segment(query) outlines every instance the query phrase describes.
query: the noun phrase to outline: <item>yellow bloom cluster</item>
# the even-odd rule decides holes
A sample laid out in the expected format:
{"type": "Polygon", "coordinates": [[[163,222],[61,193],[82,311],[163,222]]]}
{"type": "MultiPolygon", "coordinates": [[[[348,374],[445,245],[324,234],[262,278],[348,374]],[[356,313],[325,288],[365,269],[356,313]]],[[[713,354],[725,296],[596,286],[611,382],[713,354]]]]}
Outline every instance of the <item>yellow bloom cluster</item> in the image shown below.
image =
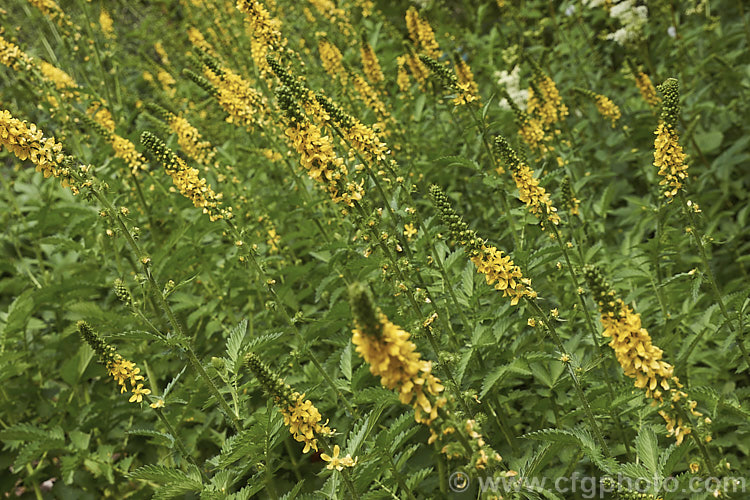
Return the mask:
{"type": "Polygon", "coordinates": [[[517,168],[511,170],[511,174],[518,189],[519,193],[519,199],[525,203],[530,212],[542,220],[542,227],[544,227],[544,220],[545,218],[554,224],[559,224],[560,218],[557,213],[557,209],[552,205],[549,194],[544,188],[539,185],[539,180],[533,176],[531,169],[526,164],[520,163],[517,168]]]}
{"type": "Polygon", "coordinates": [[[169,66],[170,64],[169,58],[167,53],[161,41],[157,41],[154,45],[154,49],[157,54],[161,60],[162,64],[165,66],[169,66]]]}
{"type": "Polygon", "coordinates": [[[524,117],[520,120],[518,133],[521,138],[531,149],[540,153],[541,154],[545,154],[553,148],[548,146],[549,136],[545,132],[541,121],[524,113],[524,117]]]}
{"type": "Polygon", "coordinates": [[[93,118],[93,120],[110,132],[114,132],[115,128],[115,123],[113,118],[108,109],[98,102],[94,102],[86,112],[93,118]]]}
{"type": "Polygon", "coordinates": [[[668,199],[672,199],[683,186],[684,181],[688,178],[687,170],[688,166],[685,163],[686,156],[678,140],[679,138],[677,132],[662,121],[658,126],[655,132],[656,138],[654,144],[654,165],[659,169],[658,174],[664,178],[658,183],[664,187],[664,194],[668,199]]]}
{"type": "Polygon", "coordinates": [[[329,422],[321,423],[322,417],[320,413],[310,400],[305,400],[305,395],[294,392],[291,397],[291,404],[280,408],[285,423],[296,441],[306,443],[302,453],[306,453],[311,449],[318,451],[316,434],[323,435],[330,435],[334,432],[326,425],[329,422]]]}
{"type": "Polygon", "coordinates": [[[194,27],[189,27],[187,31],[188,38],[192,45],[199,48],[207,53],[213,57],[217,57],[217,55],[210,43],[206,40],[204,36],[199,30],[194,27]]]}
{"type": "Polygon", "coordinates": [[[105,8],[101,8],[99,16],[99,22],[101,30],[105,37],[113,41],[116,37],[116,33],[114,29],[114,22],[112,18],[105,8]]]}
{"type": "Polygon", "coordinates": [[[511,305],[516,305],[522,297],[535,298],[536,294],[531,287],[531,280],[523,277],[520,267],[515,265],[512,259],[494,246],[482,245],[481,249],[470,259],[477,268],[477,272],[485,275],[486,283],[503,292],[503,297],[511,297],[511,305]]]}
{"type": "Polygon", "coordinates": [[[100,132],[110,144],[114,151],[115,156],[123,160],[130,168],[132,175],[137,176],[142,171],[147,169],[148,160],[137,150],[135,145],[129,140],[115,133],[115,124],[111,114],[102,104],[97,102],[87,110],[94,122],[104,128],[100,132]]]}
{"type": "Polygon", "coordinates": [[[0,148],[5,147],[21,160],[29,159],[36,167],[36,171],[43,173],[45,178],[52,176],[61,178],[62,187],[70,187],[74,194],[78,194],[78,190],[75,186],[67,168],[63,166],[64,155],[62,151],[62,145],[52,137],[45,138],[43,132],[37,128],[35,124],[19,120],[13,117],[9,111],[3,109],[0,113],[0,148]]]}
{"type": "Polygon", "coordinates": [[[211,221],[222,219],[228,219],[232,217],[231,208],[225,209],[221,207],[221,194],[216,194],[204,178],[201,178],[197,169],[190,167],[178,156],[165,146],[163,142],[148,132],[144,132],[141,137],[141,141],[152,153],[164,167],[167,173],[173,180],[174,185],[178,188],[181,194],[191,200],[194,206],[202,209],[204,214],[208,214],[211,221]]]}
{"type": "Polygon", "coordinates": [[[345,139],[368,161],[377,161],[384,160],[389,152],[386,143],[382,141],[371,127],[365,125],[356,118],[346,113],[330,99],[322,95],[318,95],[304,104],[305,111],[310,116],[319,117],[324,124],[328,125],[328,120],[333,120],[339,127],[345,139]],[[316,106],[310,106],[313,101],[316,106]]]}
{"type": "Polygon", "coordinates": [[[73,26],[72,22],[59,5],[53,0],[28,0],[28,2],[42,12],[46,16],[48,17],[59,26],[65,29],[73,26]]]}
{"type": "MultiPolygon", "coordinates": [[[[409,91],[410,82],[408,73],[406,68],[407,60],[407,56],[403,55],[397,57],[397,83],[399,90],[403,93],[409,91]]],[[[403,94],[398,97],[403,98],[403,94]]]]}
{"type": "Polygon", "coordinates": [[[609,343],[626,376],[635,379],[634,386],[646,390],[646,396],[654,400],[653,404],[662,403],[666,399],[671,407],[660,410],[659,414],[664,418],[670,436],[675,436],[677,445],[681,444],[685,436],[691,433],[690,422],[685,422],[675,407],[679,404],[687,403],[689,412],[694,416],[702,416],[700,412],[696,411],[697,401],[689,400],[678,379],[673,373],[674,367],[662,359],[663,351],[654,345],[648,332],[642,325],[641,317],[622,301],[604,280],[598,269],[587,265],[583,271],[601,314],[601,321],[604,328],[603,336],[613,339],[609,343]]]}
{"type": "Polygon", "coordinates": [[[291,122],[285,132],[293,147],[300,155],[300,164],[310,177],[315,181],[321,184],[330,195],[335,203],[342,202],[348,206],[353,206],[355,201],[362,199],[364,192],[361,184],[351,182],[345,183],[348,171],[342,158],[338,157],[334,151],[332,142],[330,137],[323,134],[318,126],[306,120],[291,122]],[[344,191],[339,191],[343,184],[344,191]]]}
{"type": "Polygon", "coordinates": [[[372,109],[381,120],[388,119],[389,115],[385,105],[378,95],[377,91],[374,90],[361,75],[354,75],[353,84],[360,98],[368,108],[372,109]]]}
{"type": "Polygon", "coordinates": [[[33,59],[29,56],[16,45],[10,42],[0,35],[0,63],[14,70],[30,70],[34,65],[33,59]]]}
{"type": "Polygon", "coordinates": [[[663,187],[665,196],[671,201],[683,185],[688,176],[685,161],[686,157],[679,143],[676,125],[679,119],[679,91],[677,79],[670,78],[658,87],[663,95],[662,110],[659,124],[655,132],[656,137],[654,145],[654,165],[659,169],[658,174],[663,177],[659,184],[663,187]]]}
{"type": "Polygon", "coordinates": [[[420,87],[420,89],[424,90],[427,80],[429,76],[429,71],[422,61],[417,56],[412,53],[406,54],[406,61],[408,66],[411,73],[417,81],[420,87]]]}
{"type": "Polygon", "coordinates": [[[534,86],[530,87],[527,103],[527,109],[528,113],[539,118],[545,128],[561,120],[568,115],[568,109],[566,105],[562,103],[562,99],[554,82],[550,77],[540,72],[535,79],[536,86],[538,93],[534,91],[534,86]]]}
{"type": "Polygon", "coordinates": [[[201,134],[188,120],[183,117],[169,113],[168,123],[170,130],[176,134],[178,143],[180,147],[190,158],[203,165],[209,165],[217,153],[209,141],[205,141],[201,140],[201,134]]]}
{"type": "Polygon", "coordinates": [[[238,0],[236,5],[237,9],[246,14],[246,18],[250,30],[252,30],[251,51],[251,56],[262,77],[265,78],[269,75],[270,69],[266,58],[270,51],[279,49],[287,43],[283,38],[281,32],[281,22],[276,18],[272,18],[263,3],[257,0],[238,0]]]}
{"type": "Polygon", "coordinates": [[[335,45],[325,38],[321,38],[318,43],[318,49],[321,61],[324,69],[331,77],[339,79],[343,86],[346,84],[348,80],[347,72],[343,65],[343,56],[339,49],[335,45]]]}
{"type": "Polygon", "coordinates": [[[444,389],[438,378],[431,374],[432,365],[430,361],[423,360],[414,343],[409,340],[410,334],[392,323],[384,314],[380,313],[380,337],[363,332],[367,325],[359,325],[353,331],[353,342],[357,351],[370,366],[370,372],[381,378],[381,384],[388,389],[397,389],[401,403],[412,405],[415,410],[415,421],[428,425],[437,418],[439,409],[446,404],[446,399],[438,396],[444,389]]]}
{"type": "Polygon", "coordinates": [[[129,390],[132,394],[128,402],[140,403],[145,395],[149,395],[152,391],[143,388],[144,377],[140,373],[140,368],[136,367],[134,362],[124,359],[117,353],[115,347],[107,344],[99,337],[87,323],[83,321],[79,321],[77,325],[78,329],[80,335],[99,356],[99,361],[105,365],[108,373],[117,383],[121,389],[121,394],[129,390]],[[128,382],[130,386],[128,389],[128,382]]]}
{"type": "Polygon", "coordinates": [[[123,359],[119,354],[115,354],[113,359],[108,362],[106,366],[108,372],[121,387],[121,394],[129,390],[133,393],[128,402],[134,402],[141,403],[143,396],[151,393],[150,389],[143,389],[143,384],[141,381],[145,379],[140,373],[140,368],[136,367],[134,362],[123,359]],[[130,382],[131,387],[128,390],[127,382],[130,382]]]}
{"type": "Polygon", "coordinates": [[[46,80],[52,83],[56,89],[63,91],[66,90],[73,90],[69,93],[66,93],[66,97],[77,96],[77,92],[74,90],[78,88],[78,85],[74,79],[64,71],[45,61],[40,61],[39,66],[40,71],[46,80]]]}
{"type": "Polygon", "coordinates": [[[208,67],[204,67],[204,74],[209,82],[215,86],[218,91],[217,99],[219,104],[228,114],[226,121],[230,123],[236,123],[251,130],[256,124],[262,125],[265,107],[264,100],[261,94],[239,75],[224,67],[221,68],[221,74],[218,74],[208,67]]]}
{"type": "Polygon", "coordinates": [[[115,156],[123,160],[130,168],[133,175],[138,175],[141,170],[146,170],[147,159],[137,150],[135,145],[129,140],[112,132],[109,138],[110,143],[114,151],[115,156]]]}
{"type": "Polygon", "coordinates": [[[611,120],[612,127],[615,128],[615,123],[621,116],[621,112],[618,106],[611,100],[605,96],[596,93],[595,98],[595,103],[598,110],[602,116],[611,120]]]}
{"type": "Polygon", "coordinates": [[[542,221],[542,227],[544,230],[544,222],[549,221],[556,225],[560,223],[560,216],[556,213],[557,209],[552,205],[549,194],[543,187],[539,185],[539,180],[535,178],[529,166],[522,162],[518,156],[505,139],[501,136],[496,136],[496,147],[500,157],[508,164],[512,176],[519,192],[519,199],[524,202],[531,213],[532,213],[542,221]]]}
{"type": "Polygon", "coordinates": [[[345,10],[336,6],[336,4],[331,0],[307,0],[311,5],[332,24],[337,25],[339,29],[344,37],[351,37],[354,32],[354,29],[349,21],[349,16],[345,10]]]}
{"type": "Polygon", "coordinates": [[[440,59],[442,53],[436,40],[434,32],[427,20],[420,18],[415,8],[410,6],[405,15],[405,18],[408,32],[411,39],[417,47],[421,48],[423,52],[434,59],[440,59]]]}
{"type": "Polygon", "coordinates": [[[605,298],[613,309],[602,311],[601,320],[604,330],[603,335],[612,339],[609,345],[615,352],[616,357],[628,377],[635,378],[635,386],[646,390],[647,396],[659,401],[662,400],[662,390],[669,390],[674,368],[668,363],[662,360],[663,351],[654,345],[647,330],[642,327],[640,315],[636,313],[619,298],[614,299],[613,305],[611,296],[605,298]]]}
{"type": "Polygon", "coordinates": [[[456,60],[455,71],[459,82],[468,86],[468,92],[473,95],[478,95],[478,86],[474,78],[473,72],[468,64],[464,59],[457,57],[456,60]]]}
{"type": "Polygon", "coordinates": [[[637,72],[635,76],[635,82],[644,100],[653,108],[657,108],[660,104],[660,100],[652,83],[648,75],[643,72],[637,72]]]}
{"type": "Polygon", "coordinates": [[[360,51],[363,69],[364,72],[370,82],[374,84],[378,84],[383,82],[385,78],[376,54],[373,48],[368,42],[363,40],[360,47],[360,51]]]}
{"type": "Polygon", "coordinates": [[[310,400],[305,400],[305,395],[295,391],[264,363],[257,354],[250,352],[245,355],[245,363],[255,375],[266,393],[270,395],[280,410],[284,418],[284,422],[296,441],[305,443],[304,454],[311,449],[318,451],[316,434],[329,436],[336,432],[328,427],[328,421],[321,423],[322,417],[320,413],[310,400]]]}
{"type": "Polygon", "coordinates": [[[328,463],[326,468],[330,470],[335,469],[339,471],[346,467],[354,467],[358,461],[358,457],[352,458],[350,453],[343,458],[339,458],[340,453],[340,449],[339,445],[335,445],[333,451],[333,456],[323,453],[320,458],[328,463]]]}
{"type": "Polygon", "coordinates": [[[165,70],[160,70],[157,74],[157,78],[161,84],[162,88],[169,97],[174,97],[176,92],[175,86],[176,82],[175,80],[169,72],[165,70]]]}

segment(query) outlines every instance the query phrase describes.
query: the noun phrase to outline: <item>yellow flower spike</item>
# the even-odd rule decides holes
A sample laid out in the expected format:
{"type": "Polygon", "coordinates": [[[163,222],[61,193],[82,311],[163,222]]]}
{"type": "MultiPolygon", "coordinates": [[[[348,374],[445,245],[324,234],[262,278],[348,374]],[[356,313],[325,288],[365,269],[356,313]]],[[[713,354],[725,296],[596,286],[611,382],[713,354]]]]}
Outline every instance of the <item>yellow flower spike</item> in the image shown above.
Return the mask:
{"type": "Polygon", "coordinates": [[[437,377],[431,373],[433,363],[422,359],[414,343],[410,341],[410,334],[394,324],[381,312],[376,312],[367,292],[363,285],[355,284],[350,287],[351,304],[355,319],[352,341],[356,347],[356,351],[370,366],[370,372],[379,377],[383,386],[397,392],[402,403],[412,405],[415,411],[415,420],[429,426],[437,417],[439,408],[446,404],[445,398],[439,397],[444,388],[437,377]]]}
{"type": "Polygon", "coordinates": [[[109,374],[121,388],[120,393],[123,393],[129,390],[133,393],[128,402],[133,402],[140,403],[145,395],[149,395],[152,391],[143,388],[144,377],[139,375],[140,371],[133,362],[122,358],[116,351],[114,347],[104,342],[85,321],[79,321],[77,325],[78,331],[82,338],[94,351],[98,355],[100,363],[104,364],[109,374]],[[126,385],[130,382],[130,388],[126,385]]]}
{"type": "Polygon", "coordinates": [[[658,173],[662,178],[660,185],[666,198],[671,201],[683,187],[688,175],[687,171],[686,156],[679,142],[679,137],[676,130],[676,125],[679,118],[679,96],[678,83],[676,79],[670,78],[659,87],[664,97],[662,104],[662,112],[660,122],[655,132],[656,138],[654,142],[654,166],[658,168],[658,173]]]}
{"type": "Polygon", "coordinates": [[[421,18],[414,7],[410,7],[405,14],[405,18],[408,32],[411,39],[417,47],[429,56],[435,59],[438,59],[443,55],[436,40],[434,32],[428,21],[421,18]]]}
{"type": "Polygon", "coordinates": [[[112,40],[116,39],[116,34],[114,28],[114,22],[107,10],[102,7],[100,11],[99,20],[100,27],[102,32],[106,38],[112,40]]]}
{"type": "Polygon", "coordinates": [[[377,57],[373,48],[367,40],[363,38],[360,45],[360,52],[362,63],[364,73],[370,82],[376,85],[382,83],[385,79],[384,75],[377,57]]]}
{"type": "Polygon", "coordinates": [[[205,179],[200,177],[198,170],[189,166],[159,139],[146,130],[141,136],[141,142],[156,158],[164,167],[167,173],[172,179],[174,184],[185,197],[191,200],[194,206],[202,209],[204,214],[208,214],[211,221],[222,219],[228,219],[232,217],[232,211],[221,206],[221,195],[215,193],[205,179]]]}
{"type": "Polygon", "coordinates": [[[518,198],[526,204],[529,211],[542,221],[542,229],[546,228],[544,223],[548,221],[556,225],[561,222],[556,208],[552,205],[549,193],[539,185],[539,180],[533,176],[533,172],[518,156],[508,143],[506,139],[499,135],[495,139],[495,144],[498,154],[507,164],[519,192],[518,198]]]}
{"type": "Polygon", "coordinates": [[[305,400],[305,395],[292,390],[281,378],[262,362],[258,356],[252,352],[245,355],[245,363],[257,378],[264,389],[273,399],[282,414],[285,424],[296,441],[305,443],[303,453],[307,453],[311,449],[318,451],[316,435],[329,436],[334,434],[335,430],[328,427],[328,421],[322,423],[322,417],[320,413],[310,400],[305,400]]]}
{"type": "Polygon", "coordinates": [[[45,178],[52,176],[60,178],[63,187],[70,187],[74,194],[78,194],[78,188],[75,184],[66,163],[69,159],[62,153],[62,144],[58,142],[52,137],[45,137],[42,131],[37,128],[35,124],[16,119],[6,110],[0,110],[0,148],[5,147],[21,160],[29,159],[36,167],[36,171],[43,173],[45,178]]]}
{"type": "Polygon", "coordinates": [[[343,60],[343,55],[335,45],[325,38],[321,38],[318,43],[318,49],[322,65],[326,72],[332,77],[339,80],[343,86],[348,82],[348,76],[342,62],[343,60]]]}

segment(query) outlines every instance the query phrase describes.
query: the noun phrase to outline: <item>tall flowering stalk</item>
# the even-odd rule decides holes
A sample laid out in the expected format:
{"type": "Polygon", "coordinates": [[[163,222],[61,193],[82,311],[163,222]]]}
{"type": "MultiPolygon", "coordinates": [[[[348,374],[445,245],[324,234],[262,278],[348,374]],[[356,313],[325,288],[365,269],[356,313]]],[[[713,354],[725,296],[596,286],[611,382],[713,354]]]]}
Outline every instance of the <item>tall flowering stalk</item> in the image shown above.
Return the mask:
{"type": "Polygon", "coordinates": [[[374,50],[370,43],[365,39],[364,34],[360,44],[360,52],[363,70],[369,81],[374,84],[381,84],[385,79],[380,63],[374,50]]]}
{"type": "Polygon", "coordinates": [[[671,78],[658,87],[663,96],[661,117],[655,133],[656,137],[654,144],[654,164],[658,169],[658,174],[663,178],[659,183],[667,200],[671,201],[682,188],[688,176],[687,170],[686,157],[680,144],[676,127],[679,116],[679,92],[677,79],[671,78]]]}
{"type": "Polygon", "coordinates": [[[614,129],[616,121],[620,119],[621,115],[621,112],[619,108],[612,100],[605,96],[587,89],[575,88],[574,90],[583,95],[593,100],[600,114],[611,121],[612,126],[614,129]]]}
{"type": "Polygon", "coordinates": [[[75,27],[70,18],[58,4],[53,0],[28,0],[28,2],[39,10],[43,14],[55,23],[67,33],[67,29],[75,27]]]}
{"type": "Polygon", "coordinates": [[[71,171],[73,162],[71,158],[66,156],[63,151],[62,144],[56,141],[54,137],[45,137],[42,131],[34,124],[14,118],[8,110],[0,110],[0,150],[3,146],[21,160],[30,160],[35,166],[35,171],[43,173],[45,178],[52,176],[59,178],[63,187],[69,187],[74,194],[79,193],[79,187],[74,178],[71,171]]]}
{"type": "Polygon", "coordinates": [[[318,452],[318,436],[332,436],[336,431],[328,427],[328,420],[322,423],[322,415],[309,399],[305,399],[305,395],[295,391],[264,363],[259,356],[252,352],[245,355],[245,364],[256,377],[264,391],[271,397],[283,416],[285,424],[296,441],[305,443],[303,453],[307,453],[311,449],[318,452]]]}
{"type": "Polygon", "coordinates": [[[115,157],[122,159],[130,168],[130,172],[134,177],[138,177],[142,171],[148,170],[148,160],[137,150],[135,145],[129,140],[119,135],[115,131],[115,124],[112,116],[106,108],[102,106],[98,106],[94,108],[90,108],[89,113],[85,115],[81,114],[80,117],[85,124],[108,142],[109,142],[114,152],[115,157]]]}
{"type": "Polygon", "coordinates": [[[203,66],[203,74],[209,85],[203,85],[201,81],[195,81],[216,98],[218,103],[227,113],[226,121],[243,126],[249,130],[253,130],[257,126],[262,127],[264,123],[266,105],[265,98],[250,83],[201,49],[196,47],[196,51],[203,66]]]}
{"type": "Polygon", "coordinates": [[[284,85],[277,92],[278,103],[285,111],[285,135],[294,149],[300,156],[299,165],[307,172],[308,176],[323,187],[329,194],[335,203],[341,202],[345,205],[351,207],[364,196],[364,190],[361,184],[348,180],[348,170],[343,159],[338,156],[334,150],[331,137],[323,134],[320,128],[303,115],[295,101],[295,93],[284,85]]]}
{"type": "Polygon", "coordinates": [[[474,75],[468,63],[459,55],[455,54],[454,58],[456,75],[458,79],[459,83],[466,85],[470,93],[478,96],[479,92],[478,85],[474,79],[474,75]]]}
{"type": "Polygon", "coordinates": [[[564,119],[568,114],[568,108],[563,102],[555,83],[541,68],[532,58],[532,68],[534,73],[534,77],[531,83],[527,104],[527,110],[530,115],[535,116],[540,119],[545,128],[549,128],[554,124],[564,119]]]}
{"type": "MultiPolygon", "coordinates": [[[[502,94],[515,116],[515,122],[518,128],[518,135],[532,150],[544,155],[555,148],[548,144],[551,138],[546,133],[542,122],[537,118],[532,116],[518,106],[515,100],[510,95],[506,89],[502,89],[502,94]]],[[[500,166],[498,166],[498,173],[502,174],[505,170],[500,166]]]]}
{"type": "Polygon", "coordinates": [[[406,23],[409,36],[417,48],[433,59],[440,59],[442,53],[436,40],[434,32],[428,21],[425,19],[421,18],[414,7],[410,7],[405,14],[406,23]]]}
{"type": "Polygon", "coordinates": [[[421,61],[432,73],[438,77],[445,87],[457,95],[453,98],[453,102],[456,106],[463,105],[467,105],[478,100],[477,94],[473,93],[469,82],[465,83],[461,83],[454,73],[445,65],[440,63],[432,57],[423,54],[418,57],[421,61]]]}
{"type": "Polygon", "coordinates": [[[343,86],[348,82],[348,75],[346,70],[343,65],[343,56],[339,49],[331,42],[325,38],[321,38],[318,43],[318,49],[321,62],[325,70],[331,77],[340,81],[343,86]]]}
{"type": "Polygon", "coordinates": [[[474,420],[461,420],[452,413],[453,401],[442,395],[444,388],[440,381],[432,372],[432,362],[423,359],[416,346],[410,339],[410,334],[390,321],[375,305],[366,287],[359,282],[349,286],[350,302],[355,324],[352,340],[357,352],[369,364],[371,373],[379,378],[383,387],[398,392],[400,402],[413,406],[416,421],[427,426],[431,432],[428,444],[438,443],[442,453],[453,459],[463,459],[479,471],[499,462],[503,459],[486,444],[474,420]]]}
{"type": "Polygon", "coordinates": [[[544,188],[539,185],[539,180],[535,178],[531,170],[518,156],[504,137],[498,135],[495,139],[496,152],[507,164],[519,192],[519,199],[526,204],[529,211],[541,220],[542,229],[548,221],[556,225],[561,221],[556,208],[552,205],[549,194],[544,188]]]}
{"type": "Polygon", "coordinates": [[[167,124],[171,132],[176,134],[178,143],[181,149],[192,159],[198,163],[208,166],[212,163],[217,153],[215,149],[209,141],[202,140],[201,134],[185,117],[177,115],[166,109],[154,103],[146,103],[146,109],[155,114],[167,124]]]}
{"type": "Polygon", "coordinates": [[[272,17],[263,3],[257,0],[238,0],[236,4],[236,8],[245,14],[250,29],[252,33],[251,50],[251,56],[262,77],[267,78],[271,72],[266,59],[270,51],[281,50],[286,44],[286,39],[283,38],[281,31],[281,22],[276,18],[272,17]]]}
{"type": "Polygon", "coordinates": [[[208,214],[211,221],[222,219],[232,219],[231,207],[224,208],[221,201],[222,195],[215,193],[205,179],[201,178],[197,169],[190,167],[158,138],[147,130],[141,134],[141,142],[165,169],[172,179],[174,184],[183,196],[191,200],[194,206],[202,209],[204,214],[208,214]]]}
{"type": "Polygon", "coordinates": [[[525,277],[519,267],[515,265],[512,259],[494,246],[488,244],[471,229],[453,209],[446,195],[437,185],[431,185],[430,192],[433,203],[442,221],[449,229],[454,240],[466,248],[479,273],[484,274],[487,284],[502,292],[504,297],[510,297],[512,305],[516,305],[523,297],[536,298],[536,293],[531,287],[531,280],[525,277]]]}
{"type": "Polygon", "coordinates": [[[144,376],[140,374],[140,368],[136,367],[135,363],[122,357],[117,351],[115,347],[104,342],[85,321],[78,321],[77,327],[81,338],[97,353],[99,362],[105,366],[109,375],[115,380],[120,387],[120,392],[123,393],[128,391],[132,394],[128,402],[138,403],[142,402],[144,396],[148,396],[151,392],[149,388],[144,388],[144,376]]]}
{"type": "Polygon", "coordinates": [[[654,345],[648,332],[642,325],[641,317],[619,297],[604,279],[600,271],[592,266],[585,266],[584,277],[598,306],[601,316],[601,322],[604,329],[603,336],[611,339],[609,345],[613,351],[626,376],[635,380],[635,387],[644,390],[647,397],[652,399],[654,404],[663,403],[665,394],[670,407],[663,409],[658,413],[664,418],[669,434],[674,436],[678,445],[692,432],[689,421],[685,421],[675,406],[686,402],[692,416],[702,416],[695,409],[698,403],[687,399],[688,395],[684,392],[678,378],[674,374],[674,367],[662,359],[663,351],[654,345]]]}

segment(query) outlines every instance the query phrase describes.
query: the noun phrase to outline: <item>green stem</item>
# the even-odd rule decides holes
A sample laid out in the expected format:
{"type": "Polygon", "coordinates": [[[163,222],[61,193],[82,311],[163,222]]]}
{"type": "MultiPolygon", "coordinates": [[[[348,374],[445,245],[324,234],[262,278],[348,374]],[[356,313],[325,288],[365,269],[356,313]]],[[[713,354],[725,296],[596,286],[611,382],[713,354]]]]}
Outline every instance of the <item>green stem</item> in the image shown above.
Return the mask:
{"type": "MultiPolygon", "coordinates": [[[[611,455],[610,451],[597,424],[588,400],[583,390],[576,374],[570,362],[564,362],[573,383],[575,390],[581,402],[583,409],[595,438],[604,452],[605,456],[610,457],[611,455]]],[[[526,301],[535,311],[540,318],[553,340],[561,354],[569,359],[570,357],[555,329],[535,300],[527,297],[526,301]]]]}

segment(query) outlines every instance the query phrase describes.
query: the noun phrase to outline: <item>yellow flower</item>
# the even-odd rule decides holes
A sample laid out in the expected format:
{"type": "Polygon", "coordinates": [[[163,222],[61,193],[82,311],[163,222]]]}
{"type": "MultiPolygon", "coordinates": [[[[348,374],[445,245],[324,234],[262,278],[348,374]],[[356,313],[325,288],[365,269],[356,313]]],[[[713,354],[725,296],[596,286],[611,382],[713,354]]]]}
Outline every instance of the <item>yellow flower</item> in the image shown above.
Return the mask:
{"type": "Polygon", "coordinates": [[[420,18],[415,8],[411,6],[407,11],[405,17],[408,32],[410,37],[415,44],[422,49],[423,52],[434,59],[440,59],[442,53],[436,40],[434,32],[427,20],[420,18]]]}
{"type": "Polygon", "coordinates": [[[113,25],[114,23],[112,18],[107,11],[103,8],[101,8],[99,18],[100,27],[102,32],[106,38],[111,39],[115,39],[116,37],[115,31],[113,25]]]}
{"type": "Polygon", "coordinates": [[[684,181],[688,178],[686,161],[686,157],[681,146],[678,141],[678,136],[676,131],[668,126],[662,121],[658,126],[655,132],[656,138],[654,144],[654,165],[659,169],[658,174],[663,177],[659,184],[664,187],[664,195],[671,200],[683,186],[684,181]]]}
{"type": "Polygon", "coordinates": [[[468,86],[468,92],[473,95],[478,95],[478,86],[474,78],[473,72],[466,61],[459,57],[456,60],[456,75],[459,82],[468,86]]]}
{"type": "Polygon", "coordinates": [[[503,297],[511,297],[511,305],[516,305],[522,297],[527,296],[532,297],[536,295],[530,287],[531,281],[523,276],[520,267],[516,266],[509,256],[505,255],[502,251],[493,246],[483,245],[478,254],[470,258],[477,268],[477,272],[484,274],[487,285],[494,285],[495,289],[503,292],[503,297]]]}
{"type": "Polygon", "coordinates": [[[621,116],[621,112],[618,106],[614,104],[615,103],[605,96],[597,94],[595,97],[595,102],[598,109],[601,115],[611,120],[612,127],[615,128],[615,123],[621,116]]]}
{"type": "Polygon", "coordinates": [[[65,157],[62,151],[62,145],[52,137],[45,138],[42,131],[38,129],[35,124],[20,121],[12,116],[9,111],[3,109],[0,113],[0,148],[4,146],[21,160],[29,160],[36,165],[36,171],[43,173],[45,178],[52,176],[61,177],[63,187],[70,187],[74,194],[79,191],[72,183],[72,179],[67,169],[61,165],[65,157]]]}
{"type": "Polygon", "coordinates": [[[344,86],[347,83],[348,79],[347,73],[343,65],[343,56],[338,48],[332,43],[323,37],[318,44],[318,49],[322,65],[325,70],[331,77],[339,79],[344,86]]]}
{"type": "Polygon", "coordinates": [[[290,432],[296,441],[306,443],[302,453],[306,453],[311,449],[318,451],[316,434],[327,435],[331,435],[334,431],[327,426],[327,421],[321,424],[322,417],[320,413],[310,400],[304,400],[305,395],[294,392],[291,399],[292,403],[290,405],[281,408],[281,412],[284,418],[284,422],[289,428],[290,432]]]}
{"type": "Polygon", "coordinates": [[[149,405],[150,407],[155,409],[162,408],[165,406],[164,400],[160,397],[153,403],[152,403],[149,405]]]}
{"type": "Polygon", "coordinates": [[[660,100],[656,93],[656,91],[650,79],[646,73],[642,72],[638,72],[635,76],[636,84],[643,98],[651,107],[655,108],[659,106],[660,100]]]}
{"type": "Polygon", "coordinates": [[[404,225],[404,235],[410,240],[415,236],[417,235],[418,231],[412,223],[409,223],[404,225]]]}
{"type": "Polygon", "coordinates": [[[374,84],[378,84],[384,81],[385,78],[379,62],[372,46],[366,41],[362,41],[360,48],[361,58],[364,72],[368,79],[374,84]]]}
{"type": "Polygon", "coordinates": [[[376,336],[365,332],[370,332],[368,325],[358,325],[353,331],[353,342],[357,351],[370,366],[371,373],[381,378],[381,384],[388,389],[397,389],[401,403],[412,405],[415,410],[415,420],[428,425],[437,418],[439,409],[446,404],[446,399],[438,396],[443,390],[440,380],[431,373],[432,363],[422,359],[414,343],[409,340],[410,334],[392,323],[380,312],[379,319],[380,336],[376,336]]]}
{"type": "Polygon", "coordinates": [[[529,88],[529,93],[527,101],[527,112],[531,115],[538,117],[546,128],[568,115],[568,109],[563,103],[558,90],[554,82],[550,77],[539,72],[536,77],[535,85],[539,93],[535,92],[534,87],[529,88]]]}
{"type": "Polygon", "coordinates": [[[134,388],[132,390],[132,395],[128,402],[134,402],[139,403],[143,400],[143,396],[151,393],[150,389],[143,389],[143,384],[139,384],[134,388]]]}
{"type": "Polygon", "coordinates": [[[164,167],[168,175],[172,176],[173,183],[179,190],[182,195],[191,200],[194,206],[202,209],[204,214],[208,214],[211,221],[222,219],[229,219],[232,215],[230,209],[221,208],[221,195],[215,193],[205,179],[200,177],[198,170],[189,166],[160,140],[148,132],[143,132],[141,139],[142,143],[158,160],[164,167]]]}
{"type": "Polygon", "coordinates": [[[340,451],[339,445],[335,445],[333,451],[333,456],[329,456],[329,455],[325,453],[321,454],[321,459],[327,462],[329,462],[326,467],[327,469],[331,470],[335,469],[339,471],[343,470],[344,467],[354,467],[359,459],[357,458],[352,459],[351,455],[347,453],[346,457],[339,459],[340,451]]]}

